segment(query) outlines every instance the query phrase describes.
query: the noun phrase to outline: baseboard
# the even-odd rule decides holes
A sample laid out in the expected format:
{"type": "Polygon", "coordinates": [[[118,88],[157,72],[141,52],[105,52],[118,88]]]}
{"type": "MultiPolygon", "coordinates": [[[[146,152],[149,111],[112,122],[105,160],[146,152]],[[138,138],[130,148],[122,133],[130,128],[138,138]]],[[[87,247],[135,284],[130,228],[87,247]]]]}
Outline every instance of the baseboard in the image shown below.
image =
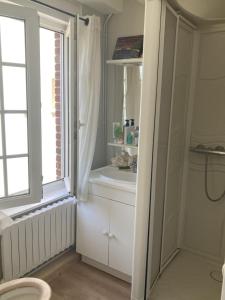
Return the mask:
{"type": "Polygon", "coordinates": [[[176,249],[171,255],[163,266],[162,265],[160,271],[152,285],[151,289],[147,292],[146,299],[149,300],[151,299],[151,296],[155,287],[156,286],[158,281],[165,270],[169,265],[175,258],[179,253],[180,253],[181,249],[176,249]]]}
{"type": "Polygon", "coordinates": [[[166,262],[162,265],[160,269],[160,273],[159,276],[161,276],[164,271],[168,266],[180,252],[182,250],[180,249],[176,249],[169,257],[166,262]]]}
{"type": "Polygon", "coordinates": [[[223,265],[224,262],[222,258],[216,257],[205,253],[201,251],[196,250],[190,247],[187,247],[183,245],[181,248],[181,250],[189,252],[202,257],[208,261],[210,263],[212,263],[219,266],[223,265]]]}
{"type": "Polygon", "coordinates": [[[67,264],[73,261],[78,261],[82,260],[80,255],[76,253],[74,248],[72,248],[56,256],[50,260],[34,270],[26,276],[39,278],[44,280],[48,280],[59,273],[61,268],[67,264]]]}
{"type": "Polygon", "coordinates": [[[163,273],[159,273],[153,283],[150,290],[147,291],[146,299],[149,300],[150,300],[152,293],[156,285],[162,274],[163,273]]]}
{"type": "Polygon", "coordinates": [[[81,256],[81,261],[92,266],[98,269],[111,275],[129,283],[133,282],[131,276],[125,274],[115,270],[107,266],[97,262],[85,256],[81,256]]]}

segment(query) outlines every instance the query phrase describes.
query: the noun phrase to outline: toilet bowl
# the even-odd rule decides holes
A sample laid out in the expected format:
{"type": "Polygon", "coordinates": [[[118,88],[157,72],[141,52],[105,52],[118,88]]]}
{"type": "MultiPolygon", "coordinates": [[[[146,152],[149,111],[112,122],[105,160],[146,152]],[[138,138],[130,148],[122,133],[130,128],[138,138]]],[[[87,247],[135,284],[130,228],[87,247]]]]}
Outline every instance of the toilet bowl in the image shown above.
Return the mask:
{"type": "Polygon", "coordinates": [[[42,280],[34,278],[24,278],[16,280],[15,280],[1,284],[0,287],[0,300],[49,300],[51,297],[51,289],[49,285],[47,283],[42,280]]]}

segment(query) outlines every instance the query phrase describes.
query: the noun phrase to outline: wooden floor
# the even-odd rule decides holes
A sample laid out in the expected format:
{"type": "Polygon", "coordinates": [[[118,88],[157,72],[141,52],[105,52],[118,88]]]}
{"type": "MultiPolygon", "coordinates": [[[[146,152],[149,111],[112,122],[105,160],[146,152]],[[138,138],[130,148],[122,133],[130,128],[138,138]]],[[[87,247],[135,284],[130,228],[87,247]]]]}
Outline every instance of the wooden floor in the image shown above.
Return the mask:
{"type": "MultiPolygon", "coordinates": [[[[33,276],[42,278],[49,283],[52,289],[52,296],[51,300],[120,300],[129,300],[131,291],[130,284],[116,278],[85,264],[76,257],[76,258],[71,259],[60,267],[46,276],[38,275],[33,274],[33,276]]],[[[45,269],[45,274],[48,273],[48,266],[45,269]]]]}

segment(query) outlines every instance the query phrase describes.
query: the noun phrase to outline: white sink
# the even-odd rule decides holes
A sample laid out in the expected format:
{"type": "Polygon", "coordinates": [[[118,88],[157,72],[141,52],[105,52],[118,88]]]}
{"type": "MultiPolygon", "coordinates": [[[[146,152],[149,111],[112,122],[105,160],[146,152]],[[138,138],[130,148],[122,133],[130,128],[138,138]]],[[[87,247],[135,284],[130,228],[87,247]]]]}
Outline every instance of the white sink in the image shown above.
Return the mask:
{"type": "Polygon", "coordinates": [[[89,180],[91,183],[99,183],[105,185],[106,185],[117,188],[134,192],[136,191],[136,174],[131,172],[130,170],[120,170],[117,168],[111,166],[107,166],[102,168],[91,171],[90,177],[89,180]]]}
{"type": "Polygon", "coordinates": [[[104,178],[106,178],[110,180],[114,180],[125,183],[132,184],[136,184],[136,174],[129,171],[119,170],[118,169],[114,167],[109,166],[99,170],[100,176],[104,178]]]}

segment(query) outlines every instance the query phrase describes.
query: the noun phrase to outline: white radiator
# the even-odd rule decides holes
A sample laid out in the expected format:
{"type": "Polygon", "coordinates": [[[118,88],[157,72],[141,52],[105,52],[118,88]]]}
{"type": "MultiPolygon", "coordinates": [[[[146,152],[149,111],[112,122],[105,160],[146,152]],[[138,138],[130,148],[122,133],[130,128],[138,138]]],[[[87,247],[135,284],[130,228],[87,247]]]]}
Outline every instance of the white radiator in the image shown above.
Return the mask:
{"type": "Polygon", "coordinates": [[[12,225],[3,230],[1,241],[1,252],[3,279],[5,281],[21,277],[68,248],[74,244],[75,234],[74,230],[75,208],[75,202],[73,198],[69,198],[58,202],[41,209],[35,211],[20,218],[15,219],[12,225]]]}

